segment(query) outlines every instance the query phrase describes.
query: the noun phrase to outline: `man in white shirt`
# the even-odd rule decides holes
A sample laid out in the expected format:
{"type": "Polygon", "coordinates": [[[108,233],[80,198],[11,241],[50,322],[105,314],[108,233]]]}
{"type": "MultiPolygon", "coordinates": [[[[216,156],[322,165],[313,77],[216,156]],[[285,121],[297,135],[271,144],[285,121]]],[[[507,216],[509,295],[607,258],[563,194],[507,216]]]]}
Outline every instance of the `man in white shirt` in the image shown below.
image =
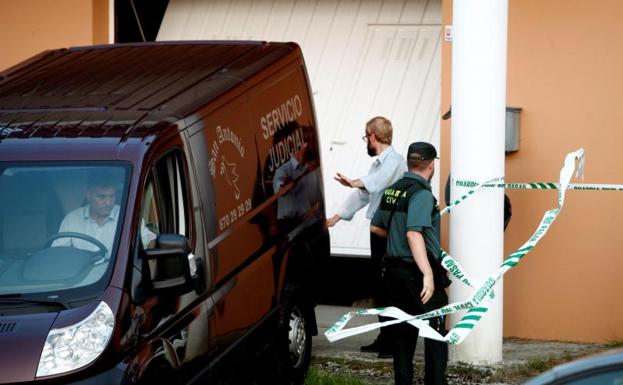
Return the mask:
{"type": "MultiPolygon", "coordinates": [[[[291,190],[279,198],[277,218],[282,219],[302,217],[305,212],[311,207],[311,201],[306,195],[308,187],[301,181],[293,186],[291,190]]],[[[273,178],[273,190],[275,194],[292,181],[302,177],[307,171],[309,167],[305,158],[305,153],[308,145],[305,143],[301,149],[293,154],[290,159],[279,167],[276,171],[273,178]]]]}
{"type": "MultiPolygon", "coordinates": [[[[367,122],[363,139],[367,144],[367,152],[369,156],[378,158],[372,163],[368,174],[357,179],[351,179],[337,172],[335,179],[344,186],[356,189],[348,197],[338,212],[327,220],[327,226],[332,227],[341,220],[351,220],[355,213],[367,205],[366,217],[371,220],[381,200],[382,194],[386,187],[399,180],[407,169],[406,159],[391,147],[393,131],[392,123],[387,119],[378,115],[367,122]]],[[[373,283],[377,306],[383,306],[383,300],[381,296],[381,259],[386,251],[386,239],[370,232],[370,244],[371,256],[377,276],[373,283]]],[[[386,331],[383,327],[378,337],[371,345],[360,347],[363,352],[379,352],[379,357],[391,357],[391,350],[387,345],[386,331]]]]}
{"type": "MultiPolygon", "coordinates": [[[[120,206],[115,204],[117,191],[116,182],[113,178],[103,175],[89,177],[86,195],[87,205],[78,208],[67,214],[61,223],[58,233],[67,232],[76,232],[90,236],[101,242],[107,248],[105,257],[110,257],[115,238],[119,216],[120,206]]],[[[94,251],[99,248],[91,242],[77,238],[65,237],[54,241],[53,246],[68,246],[86,250],[94,251]]],[[[155,234],[142,225],[141,230],[141,236],[144,246],[156,238],[155,234]]]]}

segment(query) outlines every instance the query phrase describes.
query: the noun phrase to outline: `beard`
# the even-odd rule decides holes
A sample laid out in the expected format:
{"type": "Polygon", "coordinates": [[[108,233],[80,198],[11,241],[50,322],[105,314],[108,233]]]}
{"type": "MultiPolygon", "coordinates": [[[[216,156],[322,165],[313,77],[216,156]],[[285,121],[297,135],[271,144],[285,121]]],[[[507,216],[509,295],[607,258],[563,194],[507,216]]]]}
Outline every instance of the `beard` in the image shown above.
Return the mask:
{"type": "Polygon", "coordinates": [[[428,182],[430,183],[435,173],[435,169],[433,167],[433,169],[430,176],[429,175],[428,182]]]}
{"type": "Polygon", "coordinates": [[[374,148],[368,143],[367,148],[367,152],[370,157],[372,157],[376,156],[376,152],[374,148]]]}

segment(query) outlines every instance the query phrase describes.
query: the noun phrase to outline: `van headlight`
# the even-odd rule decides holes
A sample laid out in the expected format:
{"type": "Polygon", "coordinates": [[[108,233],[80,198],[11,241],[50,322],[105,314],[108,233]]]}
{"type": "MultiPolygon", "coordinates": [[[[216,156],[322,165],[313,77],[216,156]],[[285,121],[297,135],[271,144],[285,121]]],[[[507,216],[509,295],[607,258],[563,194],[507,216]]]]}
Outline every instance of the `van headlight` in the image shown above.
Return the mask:
{"type": "Polygon", "coordinates": [[[96,309],[87,317],[78,323],[64,328],[56,329],[51,329],[47,337],[40,359],[37,371],[37,377],[47,376],[71,371],[82,367],[94,361],[105,349],[112,335],[114,327],[114,316],[109,306],[105,302],[100,302],[96,309]]]}

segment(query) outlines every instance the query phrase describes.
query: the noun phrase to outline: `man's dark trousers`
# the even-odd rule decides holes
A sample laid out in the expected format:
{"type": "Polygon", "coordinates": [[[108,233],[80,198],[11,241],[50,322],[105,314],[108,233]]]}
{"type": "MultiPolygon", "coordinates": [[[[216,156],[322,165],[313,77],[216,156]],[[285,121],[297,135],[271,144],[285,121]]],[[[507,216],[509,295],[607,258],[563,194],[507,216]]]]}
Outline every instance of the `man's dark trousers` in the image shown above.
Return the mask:
{"type": "MultiPolygon", "coordinates": [[[[382,259],[386,253],[387,243],[387,238],[379,236],[373,233],[370,233],[370,242],[371,258],[374,272],[373,293],[375,303],[375,307],[383,307],[387,306],[384,296],[384,289],[381,272],[382,268],[382,259]]],[[[385,352],[389,352],[387,328],[383,326],[380,331],[375,342],[379,347],[380,351],[385,352]]],[[[391,320],[390,318],[379,316],[378,318],[380,322],[391,320]]]]}
{"type": "MultiPolygon", "coordinates": [[[[397,307],[410,314],[415,315],[424,313],[446,305],[449,300],[442,284],[435,282],[435,290],[432,297],[426,304],[422,304],[420,297],[422,286],[422,275],[415,262],[403,262],[389,258],[384,269],[384,280],[388,305],[397,307]]],[[[418,329],[406,323],[402,323],[387,327],[393,346],[395,385],[413,385],[413,361],[418,334],[418,329]]],[[[446,385],[446,372],[448,352],[448,347],[446,343],[433,340],[426,338],[425,343],[425,385],[446,385]]],[[[440,319],[431,320],[431,325],[443,335],[445,328],[440,319]]]]}

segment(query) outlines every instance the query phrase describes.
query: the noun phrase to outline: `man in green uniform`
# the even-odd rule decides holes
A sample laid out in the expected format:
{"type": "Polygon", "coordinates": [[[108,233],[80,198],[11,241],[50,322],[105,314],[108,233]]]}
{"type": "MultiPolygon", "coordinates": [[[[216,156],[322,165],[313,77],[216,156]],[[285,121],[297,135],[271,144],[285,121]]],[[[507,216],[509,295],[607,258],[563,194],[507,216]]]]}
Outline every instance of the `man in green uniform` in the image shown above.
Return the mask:
{"type": "MultiPolygon", "coordinates": [[[[440,249],[439,212],[437,202],[431,191],[430,181],[435,171],[434,160],[438,157],[434,146],[425,142],[414,142],[409,147],[407,157],[408,169],[403,178],[388,187],[384,192],[378,209],[371,222],[371,231],[379,235],[388,237],[387,253],[384,259],[384,279],[388,305],[397,307],[410,314],[418,315],[443,306],[449,302],[445,289],[449,282],[441,263],[440,249]]],[[[419,330],[405,322],[390,327],[390,335],[394,342],[393,347],[395,385],[413,385],[413,359],[419,330]]],[[[446,384],[446,372],[448,348],[445,342],[425,339],[425,384],[446,384]]],[[[445,335],[444,318],[431,319],[431,326],[445,335]]]]}

